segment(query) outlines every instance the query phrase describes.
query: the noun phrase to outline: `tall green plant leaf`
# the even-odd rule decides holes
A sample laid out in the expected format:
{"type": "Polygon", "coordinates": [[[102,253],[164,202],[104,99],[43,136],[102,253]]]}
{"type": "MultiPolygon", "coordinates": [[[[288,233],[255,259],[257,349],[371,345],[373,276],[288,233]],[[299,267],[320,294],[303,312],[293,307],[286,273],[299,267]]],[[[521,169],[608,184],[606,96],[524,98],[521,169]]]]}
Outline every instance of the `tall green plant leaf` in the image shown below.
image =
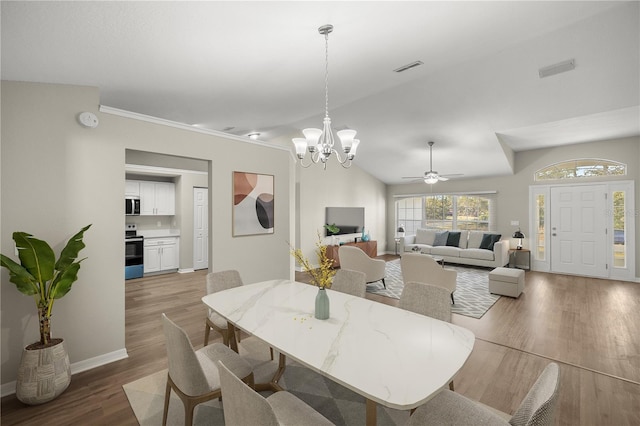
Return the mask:
{"type": "Polygon", "coordinates": [[[39,293],[39,288],[36,279],[21,265],[4,255],[0,254],[0,265],[8,269],[10,276],[10,281],[16,284],[18,290],[25,295],[34,295],[39,293]]]}
{"type": "Polygon", "coordinates": [[[55,269],[60,271],[64,271],[68,267],[76,260],[78,256],[80,251],[85,247],[83,240],[84,232],[90,228],[91,223],[83,228],[76,234],[72,237],[71,237],[62,251],[58,260],[55,265],[55,269]]]}
{"type": "Polygon", "coordinates": [[[58,275],[52,284],[49,294],[49,299],[58,299],[62,297],[67,294],[70,290],[73,284],[77,279],[78,272],[80,268],[80,261],[68,266],[63,272],[58,275]]]}
{"type": "Polygon", "coordinates": [[[19,256],[21,263],[27,270],[41,285],[52,279],[54,275],[55,255],[53,250],[45,241],[34,238],[32,235],[24,232],[13,232],[13,238],[17,246],[19,256]]]}

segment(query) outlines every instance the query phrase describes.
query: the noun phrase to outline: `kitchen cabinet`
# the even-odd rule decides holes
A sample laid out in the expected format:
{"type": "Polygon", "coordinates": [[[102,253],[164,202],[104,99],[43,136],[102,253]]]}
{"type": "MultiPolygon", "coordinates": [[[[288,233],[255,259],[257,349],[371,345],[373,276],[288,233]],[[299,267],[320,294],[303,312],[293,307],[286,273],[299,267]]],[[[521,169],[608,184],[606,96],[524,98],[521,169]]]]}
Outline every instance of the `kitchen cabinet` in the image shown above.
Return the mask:
{"type": "Polygon", "coordinates": [[[140,181],[140,198],[141,202],[140,215],[175,215],[175,184],[170,182],[162,182],[140,181]]]}
{"type": "Polygon", "coordinates": [[[178,269],[179,263],[179,241],[178,237],[165,237],[161,238],[144,238],[144,273],[158,272],[178,269]]]}
{"type": "Polygon", "coordinates": [[[129,196],[130,197],[139,197],[140,195],[140,188],[139,181],[127,180],[125,182],[125,197],[129,196]]]}

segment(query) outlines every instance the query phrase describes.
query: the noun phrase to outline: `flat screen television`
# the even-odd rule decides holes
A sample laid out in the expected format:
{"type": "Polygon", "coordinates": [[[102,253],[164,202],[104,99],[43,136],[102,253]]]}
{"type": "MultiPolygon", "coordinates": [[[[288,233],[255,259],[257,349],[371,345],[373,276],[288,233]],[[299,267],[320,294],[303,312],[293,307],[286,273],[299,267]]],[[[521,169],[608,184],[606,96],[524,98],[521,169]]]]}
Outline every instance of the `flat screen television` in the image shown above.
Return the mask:
{"type": "Polygon", "coordinates": [[[363,231],[364,225],[364,207],[326,207],[325,223],[330,225],[334,224],[339,228],[339,232],[333,233],[325,228],[326,236],[360,233],[363,231]]]}

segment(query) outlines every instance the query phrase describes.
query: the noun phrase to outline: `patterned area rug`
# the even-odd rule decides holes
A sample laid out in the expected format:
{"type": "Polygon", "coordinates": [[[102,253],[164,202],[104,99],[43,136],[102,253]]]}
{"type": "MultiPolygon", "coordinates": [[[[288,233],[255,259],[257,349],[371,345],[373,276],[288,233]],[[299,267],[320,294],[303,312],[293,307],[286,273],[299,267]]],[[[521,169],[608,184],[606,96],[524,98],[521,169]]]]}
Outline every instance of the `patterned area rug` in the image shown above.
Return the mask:
{"type": "MultiPolygon", "coordinates": [[[[454,296],[455,303],[452,307],[452,312],[458,314],[476,318],[481,318],[501,296],[489,293],[488,288],[488,275],[491,269],[476,267],[468,267],[446,264],[445,267],[457,271],[457,286],[454,296]]],[[[383,287],[382,282],[371,283],[366,287],[368,292],[398,299],[399,299],[404,286],[399,259],[386,262],[386,289],[383,287]]]]}
{"type": "MultiPolygon", "coordinates": [[[[344,387],[292,361],[288,361],[284,376],[279,383],[286,389],[318,411],[336,425],[363,425],[365,421],[365,401],[363,397],[344,387]]],[[[123,387],[137,420],[141,426],[156,426],[162,424],[162,415],[167,374],[167,370],[163,370],[125,385],[123,387]]],[[[278,366],[269,359],[269,347],[254,337],[243,338],[239,346],[240,354],[253,364],[257,383],[266,382],[278,366]]],[[[195,409],[193,426],[208,425],[224,425],[223,402],[216,400],[201,404],[195,409]]],[[[378,406],[377,425],[405,425],[410,413],[378,406]]],[[[184,425],[184,410],[180,399],[172,392],[169,406],[168,425],[184,425]]],[[[270,392],[263,392],[263,396],[268,396],[270,392]]]]}

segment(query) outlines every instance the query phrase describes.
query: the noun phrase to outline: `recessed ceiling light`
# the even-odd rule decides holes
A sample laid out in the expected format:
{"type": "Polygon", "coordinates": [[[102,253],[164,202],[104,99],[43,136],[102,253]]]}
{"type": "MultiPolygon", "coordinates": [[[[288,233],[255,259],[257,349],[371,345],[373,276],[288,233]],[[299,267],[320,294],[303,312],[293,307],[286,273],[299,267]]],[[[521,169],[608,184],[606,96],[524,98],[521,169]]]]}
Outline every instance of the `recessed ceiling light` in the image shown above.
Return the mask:
{"type": "Polygon", "coordinates": [[[257,140],[259,138],[260,134],[261,133],[255,132],[254,132],[247,135],[250,139],[255,140],[257,140]]]}

